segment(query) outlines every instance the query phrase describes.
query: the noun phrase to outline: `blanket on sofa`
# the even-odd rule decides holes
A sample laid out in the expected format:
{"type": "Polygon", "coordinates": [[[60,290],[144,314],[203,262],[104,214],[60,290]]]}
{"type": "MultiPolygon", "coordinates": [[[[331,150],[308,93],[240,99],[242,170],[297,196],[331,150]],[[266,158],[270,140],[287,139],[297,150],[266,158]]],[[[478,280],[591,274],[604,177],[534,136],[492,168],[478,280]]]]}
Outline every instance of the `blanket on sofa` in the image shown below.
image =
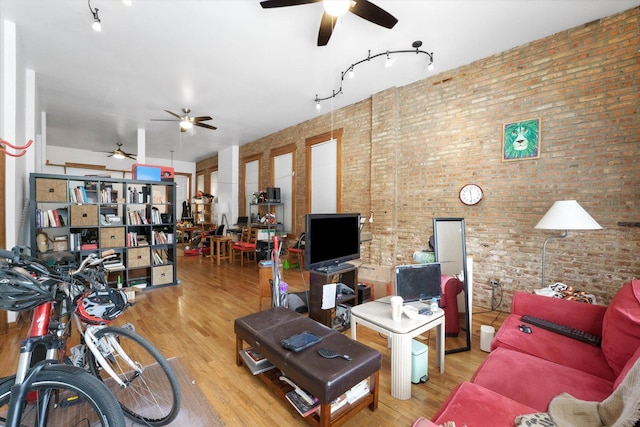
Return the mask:
{"type": "Polygon", "coordinates": [[[591,402],[577,399],[567,393],[562,393],[551,400],[548,413],[531,414],[517,417],[515,421],[515,426],[524,426],[535,425],[565,427],[579,426],[584,427],[599,427],[603,426],[620,427],[634,427],[640,420],[640,359],[638,359],[614,392],[602,402],[591,402]]]}

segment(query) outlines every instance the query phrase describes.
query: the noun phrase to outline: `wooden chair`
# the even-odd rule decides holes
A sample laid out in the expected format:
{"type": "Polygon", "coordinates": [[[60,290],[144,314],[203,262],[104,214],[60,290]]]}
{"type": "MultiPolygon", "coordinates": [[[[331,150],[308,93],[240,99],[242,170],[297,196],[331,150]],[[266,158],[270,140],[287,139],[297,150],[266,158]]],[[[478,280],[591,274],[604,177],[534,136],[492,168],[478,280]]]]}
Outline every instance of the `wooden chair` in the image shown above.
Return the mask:
{"type": "Polygon", "coordinates": [[[233,243],[232,250],[232,262],[236,261],[235,260],[235,256],[236,252],[240,254],[240,258],[241,266],[244,266],[244,255],[247,254],[247,261],[250,261],[250,256],[252,252],[255,260],[256,254],[258,228],[243,227],[241,234],[240,241],[233,243]]]}

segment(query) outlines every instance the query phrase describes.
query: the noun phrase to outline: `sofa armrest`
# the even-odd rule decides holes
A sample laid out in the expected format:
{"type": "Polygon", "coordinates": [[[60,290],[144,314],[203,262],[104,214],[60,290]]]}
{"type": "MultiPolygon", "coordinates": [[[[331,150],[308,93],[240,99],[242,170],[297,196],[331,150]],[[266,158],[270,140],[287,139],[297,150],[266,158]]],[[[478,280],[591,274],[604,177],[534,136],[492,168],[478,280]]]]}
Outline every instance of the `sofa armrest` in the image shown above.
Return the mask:
{"type": "Polygon", "coordinates": [[[530,315],[581,330],[598,336],[602,336],[602,330],[603,320],[607,307],[574,301],[548,297],[519,291],[513,294],[511,313],[519,316],[526,315],[530,315]]]}

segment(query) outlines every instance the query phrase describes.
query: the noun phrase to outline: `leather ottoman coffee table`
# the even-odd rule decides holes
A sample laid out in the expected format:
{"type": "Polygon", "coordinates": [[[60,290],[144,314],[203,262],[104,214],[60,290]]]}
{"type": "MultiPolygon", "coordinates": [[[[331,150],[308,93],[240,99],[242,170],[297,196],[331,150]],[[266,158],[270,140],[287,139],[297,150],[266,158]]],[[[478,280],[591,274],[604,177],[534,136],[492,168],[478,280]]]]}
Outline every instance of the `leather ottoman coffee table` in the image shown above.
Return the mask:
{"type": "Polygon", "coordinates": [[[270,389],[283,398],[292,387],[278,378],[283,375],[320,400],[320,411],[304,418],[309,424],[321,426],[337,426],[343,424],[367,405],[372,411],[378,407],[379,371],[381,367],[381,356],[379,352],[309,318],[282,307],[276,307],[234,320],[234,329],[236,336],[236,362],[239,367],[244,363],[240,354],[245,342],[258,351],[272,363],[276,368],[258,375],[270,389]],[[370,392],[355,402],[348,404],[331,414],[331,402],[368,377],[370,392]],[[280,342],[284,339],[304,331],[322,337],[322,341],[297,353],[283,348],[280,342]],[[351,362],[341,358],[325,359],[318,354],[319,348],[328,348],[351,357],[351,362]]]}

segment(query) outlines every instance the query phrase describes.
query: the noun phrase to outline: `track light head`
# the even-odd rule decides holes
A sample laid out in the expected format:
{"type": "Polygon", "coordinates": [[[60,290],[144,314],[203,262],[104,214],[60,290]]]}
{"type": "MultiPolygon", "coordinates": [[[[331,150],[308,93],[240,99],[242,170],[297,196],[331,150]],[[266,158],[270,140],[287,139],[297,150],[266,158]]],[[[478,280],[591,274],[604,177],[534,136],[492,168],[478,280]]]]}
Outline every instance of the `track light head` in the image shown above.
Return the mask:
{"type": "Polygon", "coordinates": [[[97,8],[94,9],[91,7],[90,0],[88,0],[88,5],[91,12],[94,20],[92,24],[92,27],[94,31],[99,32],[101,31],[101,21],[98,13],[99,9],[97,8]]]}

